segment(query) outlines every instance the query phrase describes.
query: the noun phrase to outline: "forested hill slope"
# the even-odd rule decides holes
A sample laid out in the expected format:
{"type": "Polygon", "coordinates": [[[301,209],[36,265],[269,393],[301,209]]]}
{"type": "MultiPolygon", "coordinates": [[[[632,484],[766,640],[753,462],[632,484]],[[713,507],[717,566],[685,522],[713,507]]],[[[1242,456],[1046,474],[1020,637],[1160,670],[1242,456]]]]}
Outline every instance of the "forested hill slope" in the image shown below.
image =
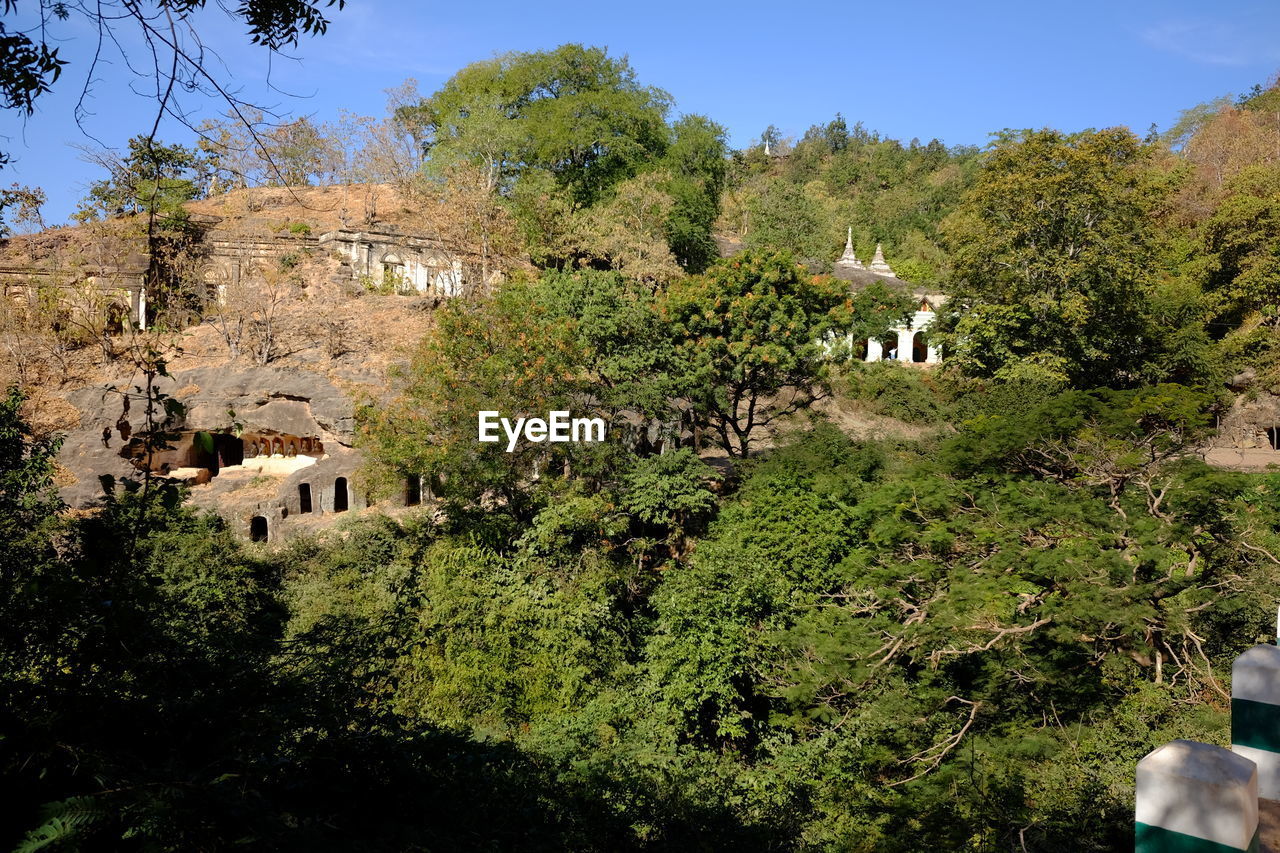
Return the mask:
{"type": "Polygon", "coordinates": [[[813,125],[799,141],[784,140],[773,128],[765,133],[772,138],[767,154],[763,143],[734,153],[718,225],[749,246],[787,249],[817,270],[826,270],[839,255],[851,226],[857,255],[869,259],[880,242],[896,270],[904,279],[923,285],[944,282],[949,270],[939,231],[940,223],[955,207],[979,166],[979,150],[968,147],[949,148],[938,140],[904,142],[885,138],[839,116],[824,125],[813,125]]]}
{"type": "MultiPolygon", "coordinates": [[[[1275,88],[1193,111],[1164,139],[1119,129],[1004,132],[980,152],[898,144],[832,122],[790,147],[775,138],[730,158],[709,118],[669,119],[670,99],[602,50],[571,46],[477,62],[387,119],[431,141],[418,189],[466,188],[469,232],[520,247],[535,267],[446,299],[395,293],[401,270],[383,254],[336,306],[405,332],[394,311],[425,317],[372,394],[352,410],[324,404],[368,463],[351,479],[377,501],[415,482],[415,504],[384,513],[326,499],[296,513],[337,523],[285,543],[249,541],[156,476],[121,480],[87,511],[70,512],[55,497],[57,438],[31,429],[21,388],[0,401],[0,842],[24,849],[703,851],[1117,851],[1133,846],[1134,764],[1173,738],[1229,742],[1230,662],[1252,644],[1273,641],[1280,580],[1280,473],[1228,471],[1206,464],[1197,452],[1237,407],[1280,387],[1280,119],[1275,88]],[[847,226],[864,257],[875,240],[904,278],[937,281],[949,296],[929,336],[945,353],[938,367],[862,363],[848,347],[907,321],[919,303],[874,281],[855,289],[815,268],[837,254],[847,226]],[[607,424],[605,440],[551,443],[527,431],[509,444],[477,441],[478,411],[517,417],[566,410],[607,424]],[[916,429],[850,436],[842,407],[856,403],[916,429]],[[713,224],[750,244],[726,259],[709,252],[713,224]]],[[[175,326],[100,337],[153,379],[167,374],[175,326]]],[[[282,356],[369,374],[385,364],[299,336],[307,348],[282,356]]],[[[295,303],[304,320],[326,280],[281,257],[261,276],[317,293],[295,303]]],[[[175,412],[165,379],[136,387],[130,414],[175,412]]],[[[265,408],[297,414],[293,380],[265,408]]],[[[332,439],[279,428],[319,455],[332,439]]]]}

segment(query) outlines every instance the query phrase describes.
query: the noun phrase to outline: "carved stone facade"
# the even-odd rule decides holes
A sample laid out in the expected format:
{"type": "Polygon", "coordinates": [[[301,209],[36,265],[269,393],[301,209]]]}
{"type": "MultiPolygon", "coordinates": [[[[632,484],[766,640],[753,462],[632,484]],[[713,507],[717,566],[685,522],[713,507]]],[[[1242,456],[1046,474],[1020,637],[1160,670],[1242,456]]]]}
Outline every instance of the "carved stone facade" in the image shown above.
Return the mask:
{"type": "Polygon", "coordinates": [[[146,328],[147,304],[146,281],[148,262],[146,256],[134,254],[127,257],[122,262],[111,266],[66,265],[38,263],[26,264],[0,264],[0,291],[7,300],[36,300],[45,289],[56,289],[62,296],[62,302],[67,310],[83,314],[86,321],[91,314],[108,326],[120,326],[126,321],[141,328],[146,328]]]}
{"type": "Polygon", "coordinates": [[[329,249],[339,254],[350,269],[352,279],[386,287],[397,292],[408,292],[445,297],[461,294],[463,273],[461,261],[449,255],[437,240],[404,233],[397,229],[369,229],[362,230],[339,229],[322,235],[317,242],[321,249],[329,249]]]}
{"type": "Polygon", "coordinates": [[[1252,400],[1246,396],[1238,397],[1230,408],[1218,421],[1216,433],[1203,454],[1206,461],[1220,467],[1246,471],[1261,471],[1280,465],[1280,396],[1259,392],[1252,400]]]}
{"type": "MultiPolygon", "coordinates": [[[[270,268],[288,260],[331,253],[338,261],[335,284],[409,294],[449,297],[461,294],[464,277],[464,257],[447,250],[439,241],[392,226],[368,226],[360,230],[340,228],[315,237],[307,231],[280,230],[276,233],[243,233],[226,229],[223,217],[201,213],[189,220],[196,233],[184,259],[193,268],[175,272],[180,276],[192,275],[206,287],[209,297],[221,299],[259,269],[270,268]]],[[[150,260],[143,237],[120,238],[110,261],[86,258],[55,249],[38,258],[27,257],[24,251],[0,252],[0,293],[11,299],[36,299],[41,291],[51,287],[61,290],[68,310],[95,311],[103,322],[146,328],[148,320],[150,260]]],[[[65,229],[67,234],[78,233],[77,229],[65,229]]]]}

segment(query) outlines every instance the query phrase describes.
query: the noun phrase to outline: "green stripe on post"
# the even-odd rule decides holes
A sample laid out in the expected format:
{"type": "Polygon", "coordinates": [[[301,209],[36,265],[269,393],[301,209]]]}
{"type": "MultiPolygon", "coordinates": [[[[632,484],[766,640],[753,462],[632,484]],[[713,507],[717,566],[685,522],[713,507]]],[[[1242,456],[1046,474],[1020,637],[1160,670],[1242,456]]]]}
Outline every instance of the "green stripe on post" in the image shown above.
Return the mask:
{"type": "Polygon", "coordinates": [[[1232,743],[1270,752],[1280,753],[1280,706],[1241,698],[1233,698],[1231,702],[1232,743]]]}
{"type": "Polygon", "coordinates": [[[1238,848],[1138,822],[1135,826],[1135,853],[1259,853],[1259,835],[1256,831],[1246,852],[1238,848]]]}

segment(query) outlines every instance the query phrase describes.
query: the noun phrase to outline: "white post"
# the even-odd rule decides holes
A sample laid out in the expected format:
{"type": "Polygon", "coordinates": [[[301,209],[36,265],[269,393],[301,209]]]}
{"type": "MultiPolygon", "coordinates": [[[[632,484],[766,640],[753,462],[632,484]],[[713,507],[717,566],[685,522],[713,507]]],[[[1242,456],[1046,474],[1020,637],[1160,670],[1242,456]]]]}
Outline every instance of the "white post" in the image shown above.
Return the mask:
{"type": "Polygon", "coordinates": [[[1135,853],[1167,853],[1171,851],[1256,851],[1258,843],[1258,772],[1252,761],[1221,747],[1192,741],[1176,740],[1151,752],[1139,762],[1137,769],[1135,853]]]}
{"type": "Polygon", "coordinates": [[[909,363],[913,361],[913,344],[914,332],[908,328],[901,328],[897,330],[898,341],[897,344],[897,356],[898,360],[909,363]]]}
{"type": "Polygon", "coordinates": [[[883,351],[882,346],[879,340],[873,338],[868,340],[866,362],[876,362],[881,360],[883,356],[883,351]]]}
{"type": "Polygon", "coordinates": [[[1256,763],[1258,770],[1259,797],[1270,800],[1280,800],[1280,646],[1260,643],[1237,657],[1232,666],[1232,751],[1256,763]]]}

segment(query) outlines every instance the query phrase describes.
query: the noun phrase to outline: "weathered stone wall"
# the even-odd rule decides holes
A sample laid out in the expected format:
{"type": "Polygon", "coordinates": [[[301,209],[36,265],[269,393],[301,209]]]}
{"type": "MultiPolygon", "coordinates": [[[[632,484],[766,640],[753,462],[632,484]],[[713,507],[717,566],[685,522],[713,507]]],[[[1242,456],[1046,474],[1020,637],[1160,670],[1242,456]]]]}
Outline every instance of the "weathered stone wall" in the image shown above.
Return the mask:
{"type": "Polygon", "coordinates": [[[352,279],[376,286],[391,286],[424,294],[448,297],[459,295],[462,288],[462,263],[449,255],[438,241],[387,229],[348,230],[340,229],[322,235],[319,239],[319,247],[337,252],[350,269],[352,279]]]}

